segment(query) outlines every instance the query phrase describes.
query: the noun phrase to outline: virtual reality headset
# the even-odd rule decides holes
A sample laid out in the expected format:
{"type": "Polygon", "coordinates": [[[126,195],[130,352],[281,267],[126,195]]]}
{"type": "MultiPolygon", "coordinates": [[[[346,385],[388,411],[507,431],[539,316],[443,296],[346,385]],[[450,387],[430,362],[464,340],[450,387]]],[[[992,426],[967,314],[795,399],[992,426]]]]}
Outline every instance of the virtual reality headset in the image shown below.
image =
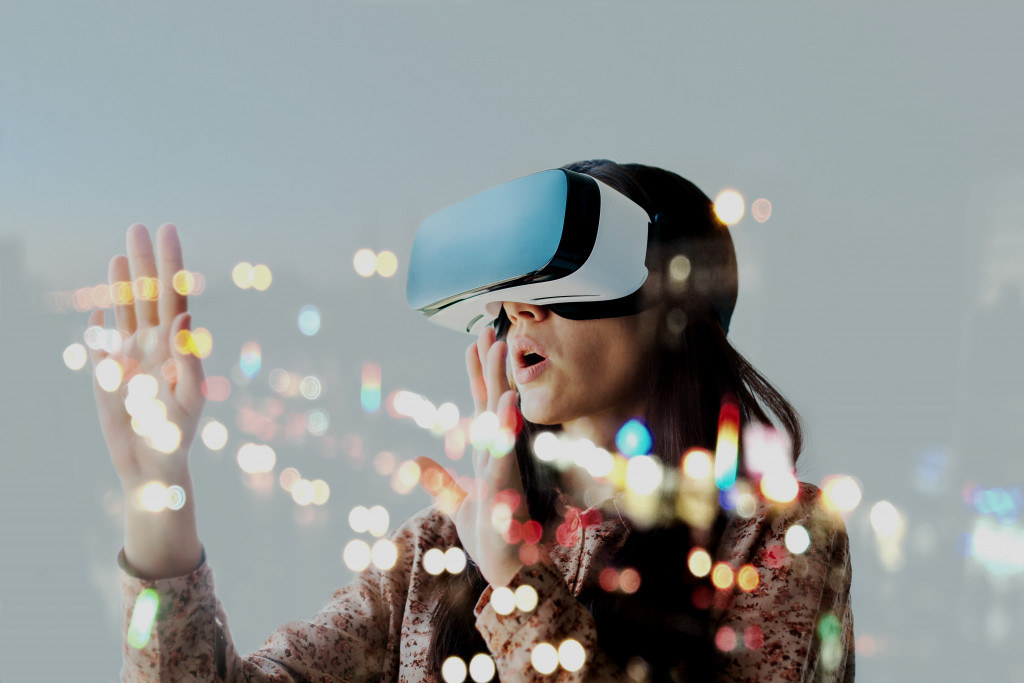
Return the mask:
{"type": "Polygon", "coordinates": [[[635,314],[644,309],[640,289],[648,277],[648,245],[658,242],[660,215],[652,221],[646,210],[615,189],[590,176],[561,168],[539,172],[499,185],[447,207],[426,218],[418,228],[410,254],[406,293],[409,304],[434,322],[454,330],[475,334],[501,317],[503,302],[509,301],[544,305],[563,318],[592,319],[635,314]]]}

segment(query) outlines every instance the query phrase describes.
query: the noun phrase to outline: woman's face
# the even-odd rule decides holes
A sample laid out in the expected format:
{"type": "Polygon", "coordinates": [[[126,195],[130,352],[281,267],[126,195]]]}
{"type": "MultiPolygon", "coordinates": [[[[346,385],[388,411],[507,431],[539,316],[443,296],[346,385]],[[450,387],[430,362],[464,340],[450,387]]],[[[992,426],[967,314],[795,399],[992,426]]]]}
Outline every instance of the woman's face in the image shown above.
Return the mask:
{"type": "Polygon", "coordinates": [[[640,413],[643,407],[643,361],[653,345],[653,310],[632,316],[587,320],[572,320],[560,317],[544,306],[507,302],[503,306],[511,324],[506,337],[509,346],[508,369],[511,385],[518,390],[521,398],[520,408],[526,419],[537,424],[570,426],[575,421],[589,422],[592,428],[615,429],[626,420],[640,413]]]}

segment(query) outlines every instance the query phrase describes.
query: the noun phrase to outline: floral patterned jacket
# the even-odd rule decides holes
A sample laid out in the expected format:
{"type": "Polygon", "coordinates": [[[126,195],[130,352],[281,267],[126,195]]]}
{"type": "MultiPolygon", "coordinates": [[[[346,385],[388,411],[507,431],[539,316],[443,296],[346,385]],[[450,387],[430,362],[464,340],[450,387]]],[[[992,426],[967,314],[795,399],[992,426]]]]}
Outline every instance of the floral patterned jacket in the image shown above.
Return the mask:
{"type": "MultiPolygon", "coordinates": [[[[119,552],[125,629],[123,681],[256,681],[333,683],[342,681],[433,682],[438,678],[426,667],[431,611],[438,580],[422,568],[425,551],[459,544],[455,525],[434,506],[408,519],[391,537],[398,549],[397,563],[387,572],[371,566],[348,585],[335,591],[321,611],[310,619],[284,624],[256,651],[242,657],[235,649],[224,611],[215,595],[212,570],[205,561],[189,575],[161,580],[137,579],[119,552]],[[148,642],[139,648],[129,644],[128,629],[139,593],[148,588],[158,592],[159,606],[148,642]]],[[[729,522],[718,556],[735,570],[748,563],[757,568],[759,584],[749,593],[733,588],[730,604],[713,612],[717,680],[736,682],[787,681],[852,681],[854,676],[853,620],[850,602],[851,569],[848,540],[842,519],[820,508],[817,487],[802,483],[798,500],[781,510],[762,503],[750,519],[736,517],[729,522]],[[795,523],[809,531],[810,546],[799,556],[786,550],[785,533],[795,523]]],[[[584,585],[592,585],[601,569],[593,559],[621,545],[632,529],[623,515],[612,513],[591,527],[584,522],[569,539],[570,547],[557,542],[544,544],[550,561],[524,566],[509,585],[513,589],[525,583],[536,588],[540,600],[534,610],[501,615],[491,606],[492,587],[487,587],[475,606],[476,625],[488,646],[501,681],[619,681],[629,679],[598,647],[594,618],[576,599],[584,585]],[[586,664],[575,672],[560,668],[543,675],[531,663],[532,648],[542,642],[558,644],[571,637],[583,645],[586,664]]]]}

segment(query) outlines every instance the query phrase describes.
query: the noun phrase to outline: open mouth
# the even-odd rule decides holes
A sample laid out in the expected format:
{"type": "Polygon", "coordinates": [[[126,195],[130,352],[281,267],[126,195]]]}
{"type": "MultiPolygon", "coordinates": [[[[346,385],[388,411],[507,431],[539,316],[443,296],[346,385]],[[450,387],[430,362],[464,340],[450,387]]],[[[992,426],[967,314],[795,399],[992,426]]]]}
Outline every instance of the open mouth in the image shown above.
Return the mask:
{"type": "Polygon", "coordinates": [[[539,354],[532,352],[523,355],[523,367],[529,367],[535,365],[545,360],[545,358],[539,354]]]}

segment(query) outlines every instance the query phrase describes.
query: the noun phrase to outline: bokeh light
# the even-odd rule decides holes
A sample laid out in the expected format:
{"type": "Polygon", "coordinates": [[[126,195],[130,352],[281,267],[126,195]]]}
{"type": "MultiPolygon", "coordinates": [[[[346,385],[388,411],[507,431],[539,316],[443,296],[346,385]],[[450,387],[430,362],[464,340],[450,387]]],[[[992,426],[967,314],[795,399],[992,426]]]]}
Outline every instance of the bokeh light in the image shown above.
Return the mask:
{"type": "Polygon", "coordinates": [[[496,672],[496,667],[491,657],[487,654],[481,653],[477,653],[471,659],[469,665],[469,672],[470,676],[475,683],[486,683],[492,680],[496,672]]]}
{"type": "Polygon", "coordinates": [[[114,392],[120,387],[123,375],[123,371],[121,365],[115,360],[111,358],[105,358],[98,363],[95,368],[95,377],[97,382],[101,389],[108,392],[114,392]]]}
{"type": "Polygon", "coordinates": [[[439,575],[445,571],[445,556],[444,552],[438,548],[431,548],[425,552],[422,559],[422,563],[425,571],[429,574],[434,575],[439,575]]]}
{"type": "Polygon", "coordinates": [[[531,663],[535,670],[544,675],[552,674],[558,666],[559,662],[558,653],[554,646],[546,642],[541,642],[535,646],[531,652],[531,663]]]}
{"type": "Polygon", "coordinates": [[[689,570],[694,577],[701,578],[708,575],[711,570],[712,564],[712,559],[709,553],[702,548],[695,548],[690,551],[687,562],[689,570]]]}
{"type": "Polygon", "coordinates": [[[355,539],[347,543],[343,551],[343,560],[346,566],[353,571],[360,572],[366,569],[369,565],[371,561],[371,550],[369,545],[361,539],[355,539]]]}
{"type": "Polygon", "coordinates": [[[726,652],[732,651],[737,646],[737,637],[734,629],[727,626],[722,626],[717,631],[714,638],[716,647],[721,651],[726,652]]]}
{"type": "Polygon", "coordinates": [[[741,194],[737,191],[733,189],[727,189],[720,192],[717,196],[714,202],[714,212],[721,222],[729,226],[735,225],[742,219],[745,209],[745,203],[741,194]]]}
{"type": "Polygon", "coordinates": [[[461,549],[457,547],[451,547],[444,552],[444,562],[445,570],[451,574],[459,574],[464,570],[467,564],[467,557],[465,552],[461,549]]]}
{"type": "Polygon", "coordinates": [[[297,469],[293,467],[289,467],[282,470],[278,478],[279,484],[283,490],[290,493],[293,486],[302,478],[301,475],[297,469]]]}
{"type": "Polygon", "coordinates": [[[397,546],[389,540],[385,539],[380,539],[374,543],[371,552],[372,563],[378,568],[386,571],[391,569],[396,564],[398,553],[397,546]]]}
{"type": "Polygon", "coordinates": [[[646,455],[650,453],[653,441],[649,430],[642,420],[636,419],[631,419],[624,424],[616,434],[615,441],[617,449],[623,454],[627,456],[646,455]]]}
{"type": "Polygon", "coordinates": [[[269,288],[272,282],[272,274],[270,269],[265,264],[255,265],[252,271],[252,287],[259,291],[264,291],[269,288]]]}
{"type": "Polygon", "coordinates": [[[242,261],[235,265],[232,270],[232,280],[235,285],[242,289],[248,289],[252,287],[253,275],[253,267],[251,263],[242,261]]]}
{"type": "Polygon", "coordinates": [[[301,506],[309,505],[313,502],[315,490],[311,481],[304,479],[300,479],[292,485],[290,492],[292,498],[295,503],[301,506]]]}
{"type": "Polygon", "coordinates": [[[300,310],[298,317],[298,326],[301,333],[307,336],[313,336],[320,330],[321,324],[321,318],[319,309],[313,305],[305,305],[300,310]]]}
{"type": "Polygon", "coordinates": [[[584,666],[586,659],[586,654],[582,645],[579,641],[570,638],[565,640],[559,645],[558,652],[558,660],[562,668],[570,672],[574,672],[578,671],[584,666]]]}
{"type": "Polygon", "coordinates": [[[374,363],[364,363],[362,370],[361,379],[360,402],[364,410],[368,413],[374,413],[379,409],[381,402],[381,367],[374,363]]]}
{"type": "Polygon", "coordinates": [[[721,490],[731,489],[736,483],[738,465],[739,415],[739,408],[735,403],[728,401],[723,403],[720,412],[714,462],[714,469],[716,486],[721,490]]]}
{"type": "Polygon", "coordinates": [[[258,342],[250,341],[243,344],[240,355],[239,368],[242,373],[245,377],[250,379],[260,372],[261,366],[261,348],[258,342]]]}
{"type": "Polygon", "coordinates": [[[151,512],[159,512],[165,509],[167,505],[167,487],[162,483],[155,481],[151,481],[142,486],[138,493],[138,501],[142,509],[151,512]]]}
{"type": "Polygon", "coordinates": [[[498,587],[493,590],[490,600],[490,604],[496,613],[503,615],[509,615],[516,609],[515,597],[513,591],[506,587],[498,587]]]}
{"type": "Polygon", "coordinates": [[[348,517],[348,521],[351,528],[357,533],[364,533],[369,529],[370,521],[370,514],[367,507],[359,505],[352,508],[348,517]]]}
{"type": "Polygon", "coordinates": [[[378,274],[385,278],[390,278],[397,272],[398,264],[397,258],[395,254],[387,249],[377,254],[375,258],[375,269],[378,274]]]}
{"type": "Polygon", "coordinates": [[[81,370],[85,365],[88,359],[88,353],[86,349],[82,344],[77,343],[73,343],[66,347],[63,353],[63,361],[68,368],[75,371],[81,370]]]}
{"type": "Polygon", "coordinates": [[[769,500],[780,503],[789,503],[795,500],[799,493],[799,483],[794,474],[788,471],[777,470],[766,473],[761,479],[760,484],[761,493],[769,500]]]}
{"type": "Polygon", "coordinates": [[[375,505],[367,510],[366,517],[366,530],[372,535],[376,537],[383,536],[387,531],[390,525],[390,517],[387,509],[380,505],[375,505]]]}
{"type": "Polygon", "coordinates": [[[872,506],[869,517],[872,527],[879,536],[886,537],[894,537],[899,533],[901,525],[901,520],[900,513],[892,503],[883,500],[877,502],[872,506]]]}
{"type": "Polygon", "coordinates": [[[149,588],[142,590],[137,597],[132,612],[131,620],[126,635],[126,642],[135,649],[141,649],[148,644],[159,607],[159,596],[156,590],[149,588]]]}
{"type": "Polygon", "coordinates": [[[357,273],[361,276],[365,278],[371,277],[376,270],[376,256],[372,250],[368,249],[360,249],[355,254],[353,260],[353,265],[357,273]]]}
{"type": "Polygon", "coordinates": [[[629,490],[638,495],[647,495],[653,493],[661,484],[663,477],[663,472],[659,461],[653,457],[641,455],[630,459],[626,468],[626,483],[629,490]]]}
{"type": "Polygon", "coordinates": [[[452,655],[445,659],[442,665],[441,672],[441,676],[444,683],[463,683],[467,675],[467,666],[463,659],[456,655],[452,655]]]}
{"type": "Polygon", "coordinates": [[[755,221],[762,223],[766,222],[771,217],[772,211],[772,204],[768,199],[762,198],[758,198],[751,204],[751,215],[755,221]]]}
{"type": "Polygon", "coordinates": [[[793,524],[787,531],[785,535],[785,544],[787,549],[792,553],[797,555],[802,554],[810,547],[810,537],[805,527],[798,524],[793,524]]]}
{"type": "Polygon", "coordinates": [[[750,592],[756,589],[760,582],[758,570],[752,564],[745,564],[737,571],[736,578],[737,586],[744,592],[750,592]]]}
{"type": "Polygon", "coordinates": [[[299,390],[303,397],[309,400],[315,400],[320,397],[323,387],[321,380],[318,377],[310,375],[303,378],[299,384],[299,390]]]}
{"type": "Polygon", "coordinates": [[[718,562],[713,567],[711,573],[712,584],[719,590],[726,590],[732,587],[735,579],[734,573],[730,565],[724,562],[718,562]]]}
{"type": "Polygon", "coordinates": [[[268,445],[260,445],[253,443],[246,443],[241,446],[237,453],[237,461],[240,468],[245,472],[251,474],[263,473],[272,471],[276,463],[276,454],[272,447],[268,445]]]}
{"type": "Polygon", "coordinates": [[[845,475],[832,475],[825,478],[821,484],[821,503],[827,509],[847,514],[853,511],[859,504],[862,498],[862,491],[860,485],[852,477],[845,475]]]}
{"type": "Polygon", "coordinates": [[[528,584],[522,584],[515,589],[514,594],[514,598],[517,609],[523,612],[530,612],[534,610],[538,604],[539,598],[538,594],[535,588],[528,584]]]}

